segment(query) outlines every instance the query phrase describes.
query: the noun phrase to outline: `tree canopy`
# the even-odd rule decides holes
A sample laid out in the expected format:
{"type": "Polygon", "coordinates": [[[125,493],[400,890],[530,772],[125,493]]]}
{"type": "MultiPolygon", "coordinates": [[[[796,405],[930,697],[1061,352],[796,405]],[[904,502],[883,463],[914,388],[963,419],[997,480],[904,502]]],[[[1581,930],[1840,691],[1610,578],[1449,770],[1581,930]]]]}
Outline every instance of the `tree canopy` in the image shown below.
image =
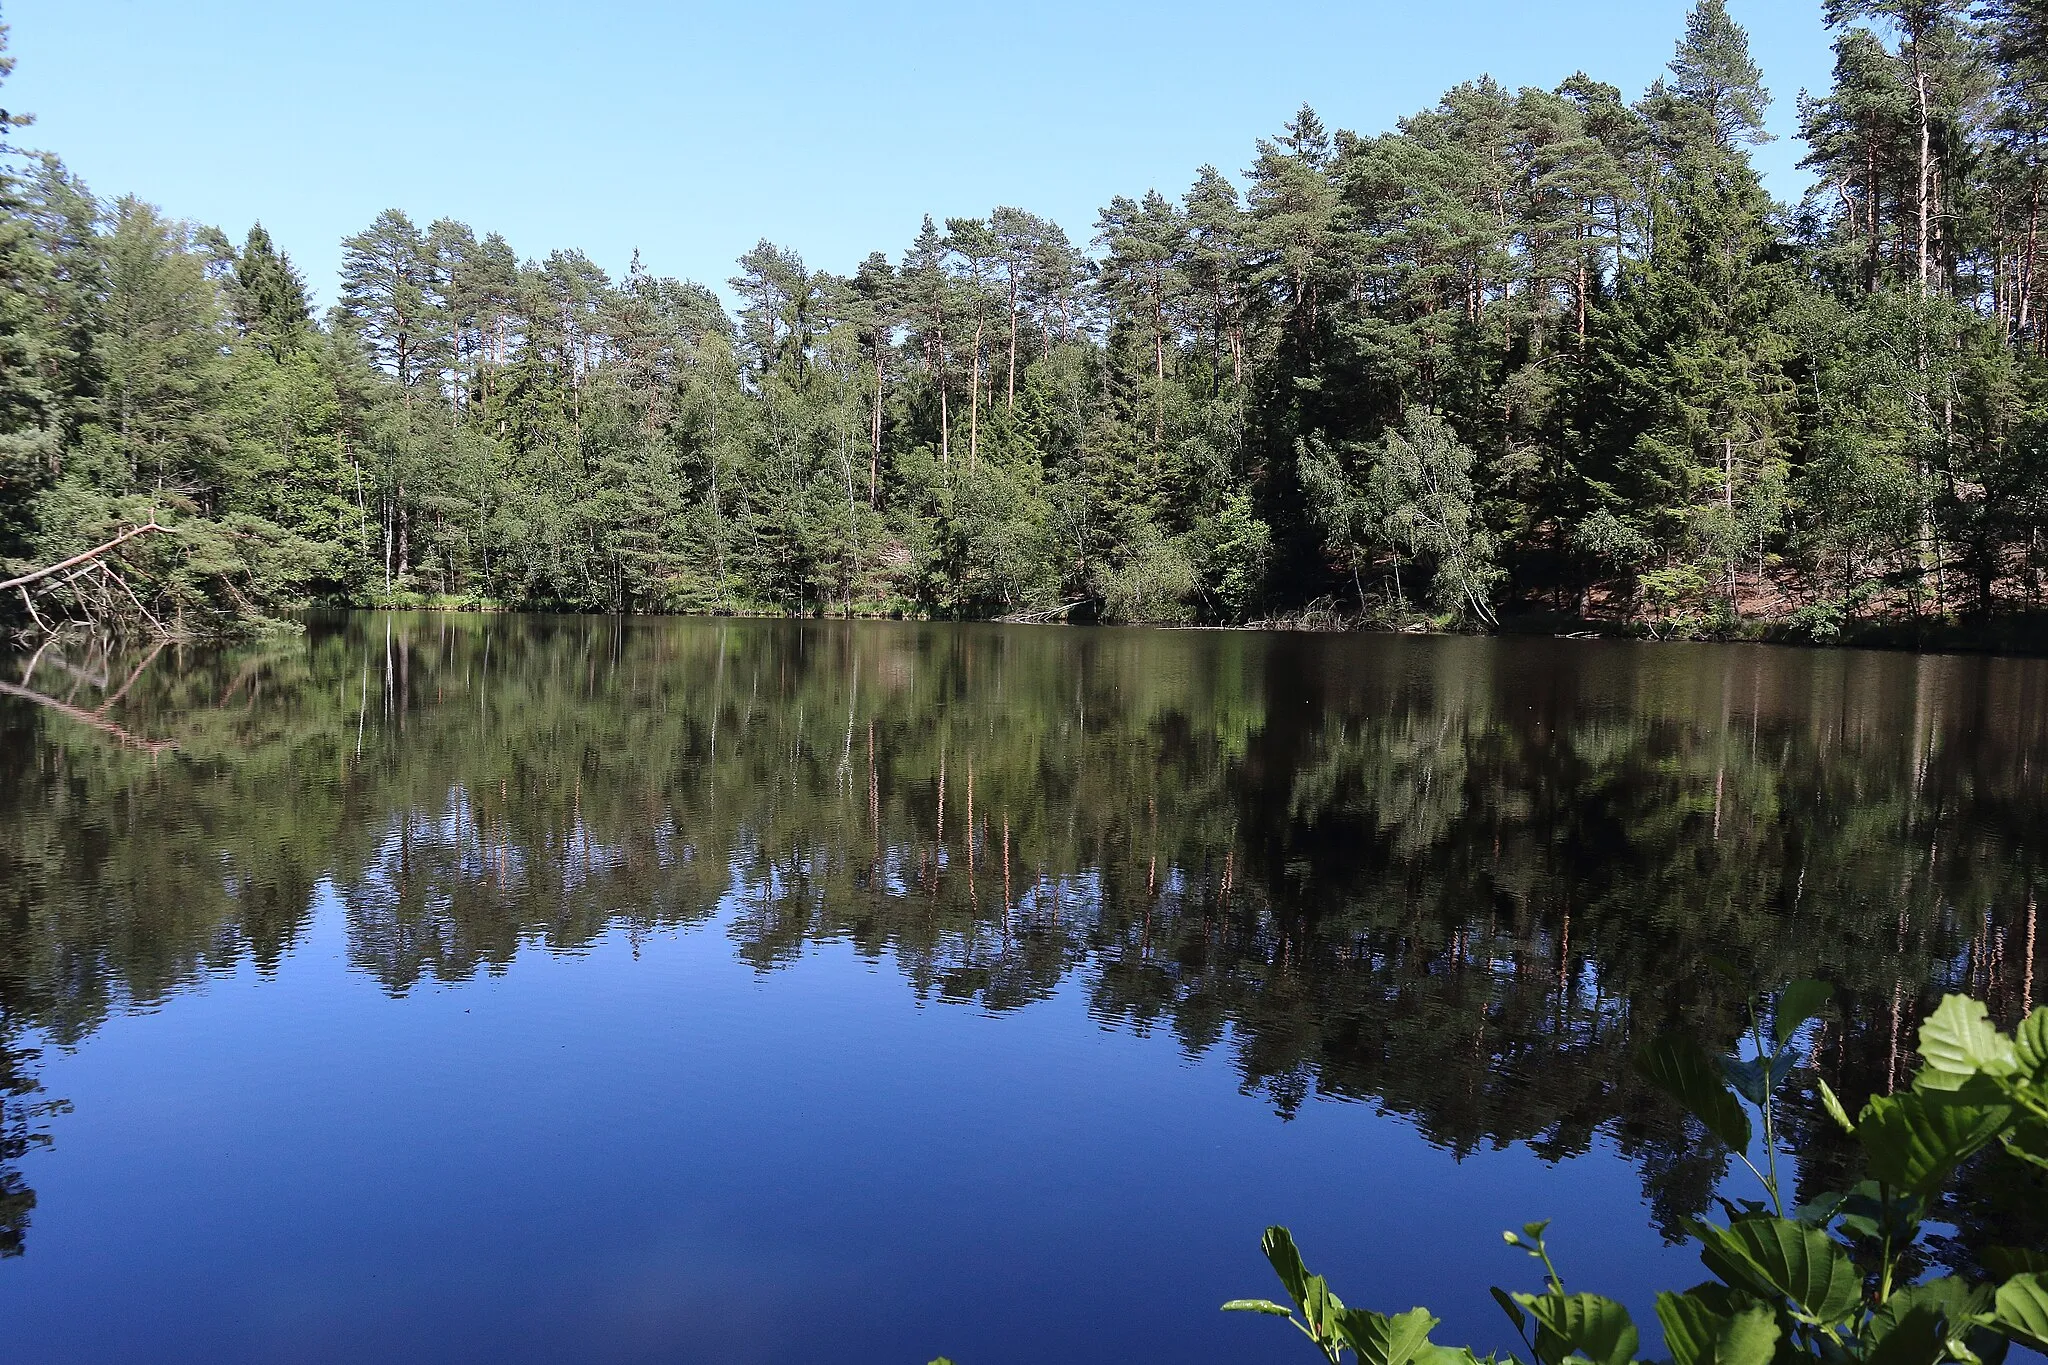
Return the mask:
{"type": "Polygon", "coordinates": [[[1116,195],[1082,231],[1014,206],[925,218],[913,240],[840,275],[767,238],[739,257],[726,295],[629,264],[620,274],[569,248],[525,259],[499,234],[391,208],[352,236],[324,318],[284,248],[258,223],[235,239],[131,198],[99,200],[52,156],[19,147],[23,115],[0,115],[0,556],[18,568],[53,562],[155,517],[174,530],[124,549],[126,579],[155,618],[200,630],[314,603],[472,602],[602,612],[695,611],[1232,622],[1328,609],[1388,622],[1484,625],[1512,613],[1602,618],[1685,635],[1784,625],[1826,639],[1864,623],[2010,616],[2040,607],[2048,555],[2048,358],[2035,286],[2048,125],[2039,6],[2014,0],[1829,0],[1835,79],[1798,106],[1813,190],[1796,206],[1773,201],[1751,160],[1772,96],[1725,0],[1699,0],[1677,38],[1668,73],[1636,98],[1582,73],[1549,90],[1471,80],[1379,135],[1332,129],[1309,107],[1252,146],[1239,176],[1202,166],[1188,188],[1116,195]]]}

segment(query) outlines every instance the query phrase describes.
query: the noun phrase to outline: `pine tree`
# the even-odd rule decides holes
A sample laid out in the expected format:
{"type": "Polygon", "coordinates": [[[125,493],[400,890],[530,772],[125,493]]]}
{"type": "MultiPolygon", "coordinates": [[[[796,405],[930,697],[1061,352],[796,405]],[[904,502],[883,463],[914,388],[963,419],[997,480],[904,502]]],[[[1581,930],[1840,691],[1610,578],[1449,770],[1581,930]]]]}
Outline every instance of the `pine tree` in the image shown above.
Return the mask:
{"type": "Polygon", "coordinates": [[[448,344],[448,320],[437,290],[437,267],[426,238],[403,211],[391,209],[380,214],[371,227],[344,240],[340,314],[361,337],[380,366],[396,380],[409,403],[420,389],[436,385],[448,344]]]}
{"type": "Polygon", "coordinates": [[[1688,15],[1684,34],[1670,68],[1678,101],[1699,115],[1723,148],[1731,149],[1741,142],[1760,143],[1772,140],[1763,123],[1771,100],[1763,85],[1762,71],[1750,54],[1747,33],[1728,15],[1725,0],[1699,0],[1688,15]]]}
{"type": "Polygon", "coordinates": [[[233,289],[230,296],[233,319],[243,337],[278,361],[307,343],[311,327],[311,309],[303,279],[286,256],[277,250],[269,233],[258,223],[253,225],[233,266],[233,289]]]}

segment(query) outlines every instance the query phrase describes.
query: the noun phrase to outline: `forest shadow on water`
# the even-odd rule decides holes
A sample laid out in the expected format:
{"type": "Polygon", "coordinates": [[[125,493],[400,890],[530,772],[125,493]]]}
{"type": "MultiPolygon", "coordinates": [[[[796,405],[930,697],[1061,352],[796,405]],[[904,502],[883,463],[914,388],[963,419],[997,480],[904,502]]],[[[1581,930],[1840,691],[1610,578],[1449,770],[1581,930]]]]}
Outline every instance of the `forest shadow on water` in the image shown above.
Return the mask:
{"type": "MultiPolygon", "coordinates": [[[[468,1005],[490,981],[624,980],[663,934],[723,935],[722,972],[811,1011],[806,963],[875,974],[977,1039],[1074,1030],[1063,1000],[1097,1033],[1167,1044],[1176,1064],[1228,1069],[1254,1137],[1158,1098],[1148,1131],[1212,1124],[1217,1144],[1258,1142],[1337,1100],[1375,1151],[1390,1121],[1456,1161],[1513,1147],[1547,1168],[1622,1172],[1589,1196],[1665,1238],[1706,1207],[1729,1173],[1628,1067],[1630,1051],[1659,1029],[1732,1039],[1749,990],[1810,974],[1837,984],[1841,1009],[1822,1025],[1809,1072],[1850,1097],[1890,1090],[1908,1075],[1913,1025],[1944,990],[1972,991],[2007,1025],[2048,992],[2039,904],[2048,821],[2048,663],[1730,646],[942,625],[357,613],[257,647],[108,657],[53,648],[10,664],[0,705],[0,1252],[0,1296],[64,1212],[38,1203],[36,1171],[106,1121],[65,1106],[67,1071],[124,1021],[130,1048],[178,1035],[174,1004],[203,996],[267,1029],[266,1001],[309,964],[327,921],[350,978],[387,1023],[439,990],[468,1005]]],[[[1964,1265],[1985,1245],[2048,1245],[2048,1192],[1988,1158],[1958,1185],[1941,1254],[1964,1265]]],[[[1813,1108],[1791,1119],[1805,1186],[1831,1180],[1848,1154],[1813,1108]]],[[[1241,1288],[1261,1288],[1254,1221],[1214,1231],[1243,1250],[1241,1288]]],[[[629,1128],[655,1099],[612,1096],[599,1118],[629,1128]]],[[[1018,1360],[1074,1349],[1013,1326],[1018,1360]]],[[[1626,1249],[1580,1247],[1585,1288],[1626,1249]]],[[[947,1206],[965,1222],[1000,1223],[969,1188],[947,1206]]],[[[1279,1171],[1289,1185],[1346,1187],[1351,1172],[1279,1171]]],[[[1496,1245],[1471,1250],[1472,1275],[1506,1278],[1496,1245]]],[[[1554,1210],[1507,1205],[1474,1214],[1503,1226],[1554,1210]]],[[[1057,1306],[1007,1304],[995,1318],[1060,1317],[1057,1306]]],[[[1093,1269],[1087,1253],[1048,1244],[1032,1254],[1093,1269]]],[[[1206,1319],[1174,1325],[1193,1340],[1226,1331],[1206,1319]]],[[[792,1232],[774,1255],[811,1255],[792,1232]]],[[[795,1358],[770,1341],[751,1358],[795,1358]]]]}

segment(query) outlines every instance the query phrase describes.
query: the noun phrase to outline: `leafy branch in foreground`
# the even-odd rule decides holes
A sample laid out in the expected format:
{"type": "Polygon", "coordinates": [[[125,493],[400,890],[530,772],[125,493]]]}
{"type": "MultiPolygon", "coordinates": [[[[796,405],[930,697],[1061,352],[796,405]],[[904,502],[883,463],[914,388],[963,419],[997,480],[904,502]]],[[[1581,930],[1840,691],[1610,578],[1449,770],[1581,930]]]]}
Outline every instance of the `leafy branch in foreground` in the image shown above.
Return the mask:
{"type": "MultiPolygon", "coordinates": [[[[1986,1254],[1997,1282],[1952,1274],[1916,1279],[1912,1254],[1927,1214],[1961,1166],[1996,1143],[2022,1161],[2048,1171],[2048,1006],[2035,1010],[2011,1036],[1996,1029],[1981,1001],[1948,996],[1919,1030],[1920,1069],[1905,1093],[1872,1097],[1856,1118],[1822,1081],[1821,1103],[1862,1151],[1865,1180],[1787,1211],[1779,1169],[1783,1085],[1802,1058],[1796,1038],[1831,998],[1826,984],[1801,980],[1779,993],[1768,1029],[1755,1009],[1745,1050],[1716,1058],[1689,1040],[1661,1039],[1639,1055],[1637,1067],[1755,1173],[1767,1200],[1721,1201],[1727,1222],[1692,1221],[1688,1228],[1713,1279],[1687,1290],[1659,1294],[1656,1310],[1672,1365],[1754,1365],[1814,1359],[1832,1365],[1999,1365],[2012,1342],[2048,1352],[2048,1252],[2006,1249],[1986,1254]],[[1762,1152],[1752,1158],[1753,1109],[1761,1126],[1762,1152]]],[[[1348,1349],[1362,1365],[1476,1365],[1472,1350],[1439,1346],[1428,1339],[1439,1320],[1422,1307],[1391,1317],[1346,1305],[1305,1265],[1287,1229],[1273,1226],[1261,1243],[1293,1306],[1264,1299],[1232,1300],[1223,1309],[1287,1317],[1336,1365],[1348,1349]]],[[[1504,1239],[1542,1263],[1545,1279],[1540,1294],[1492,1290],[1536,1365],[1628,1365],[1637,1358],[1641,1335],[1624,1305],[1591,1293],[1568,1294],[1545,1241],[1547,1222],[1534,1222],[1504,1239]]]]}

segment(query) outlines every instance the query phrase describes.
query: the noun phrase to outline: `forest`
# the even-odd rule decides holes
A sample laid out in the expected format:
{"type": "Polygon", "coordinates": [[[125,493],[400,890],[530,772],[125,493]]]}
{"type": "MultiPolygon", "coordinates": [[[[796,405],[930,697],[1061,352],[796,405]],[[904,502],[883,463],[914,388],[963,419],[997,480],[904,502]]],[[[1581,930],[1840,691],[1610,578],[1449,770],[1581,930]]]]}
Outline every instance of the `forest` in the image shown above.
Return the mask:
{"type": "Polygon", "coordinates": [[[1752,162],[1772,95],[1724,0],[1698,0],[1663,78],[1637,97],[1581,73],[1549,91],[1475,79],[1379,135],[1330,129],[1306,106],[1232,175],[1205,165],[1185,190],[1116,197],[1079,231],[1016,207],[925,220],[909,245],[837,275],[766,239],[740,257],[726,293],[563,249],[529,260],[490,230],[391,208],[350,238],[324,317],[287,254],[259,223],[235,238],[131,197],[103,200],[31,136],[21,112],[0,113],[0,565],[13,625],[208,634],[322,605],[445,605],[570,610],[1224,623],[1287,620],[1461,629],[1526,620],[1602,622],[1665,637],[1775,632],[1824,642],[1878,626],[2019,621],[2040,608],[2048,557],[2048,350],[2035,289],[2048,135],[2048,7],[2039,0],[1824,0],[1835,44],[1833,85],[1798,104],[1812,190],[1797,205],[1774,202],[1752,162]]]}

